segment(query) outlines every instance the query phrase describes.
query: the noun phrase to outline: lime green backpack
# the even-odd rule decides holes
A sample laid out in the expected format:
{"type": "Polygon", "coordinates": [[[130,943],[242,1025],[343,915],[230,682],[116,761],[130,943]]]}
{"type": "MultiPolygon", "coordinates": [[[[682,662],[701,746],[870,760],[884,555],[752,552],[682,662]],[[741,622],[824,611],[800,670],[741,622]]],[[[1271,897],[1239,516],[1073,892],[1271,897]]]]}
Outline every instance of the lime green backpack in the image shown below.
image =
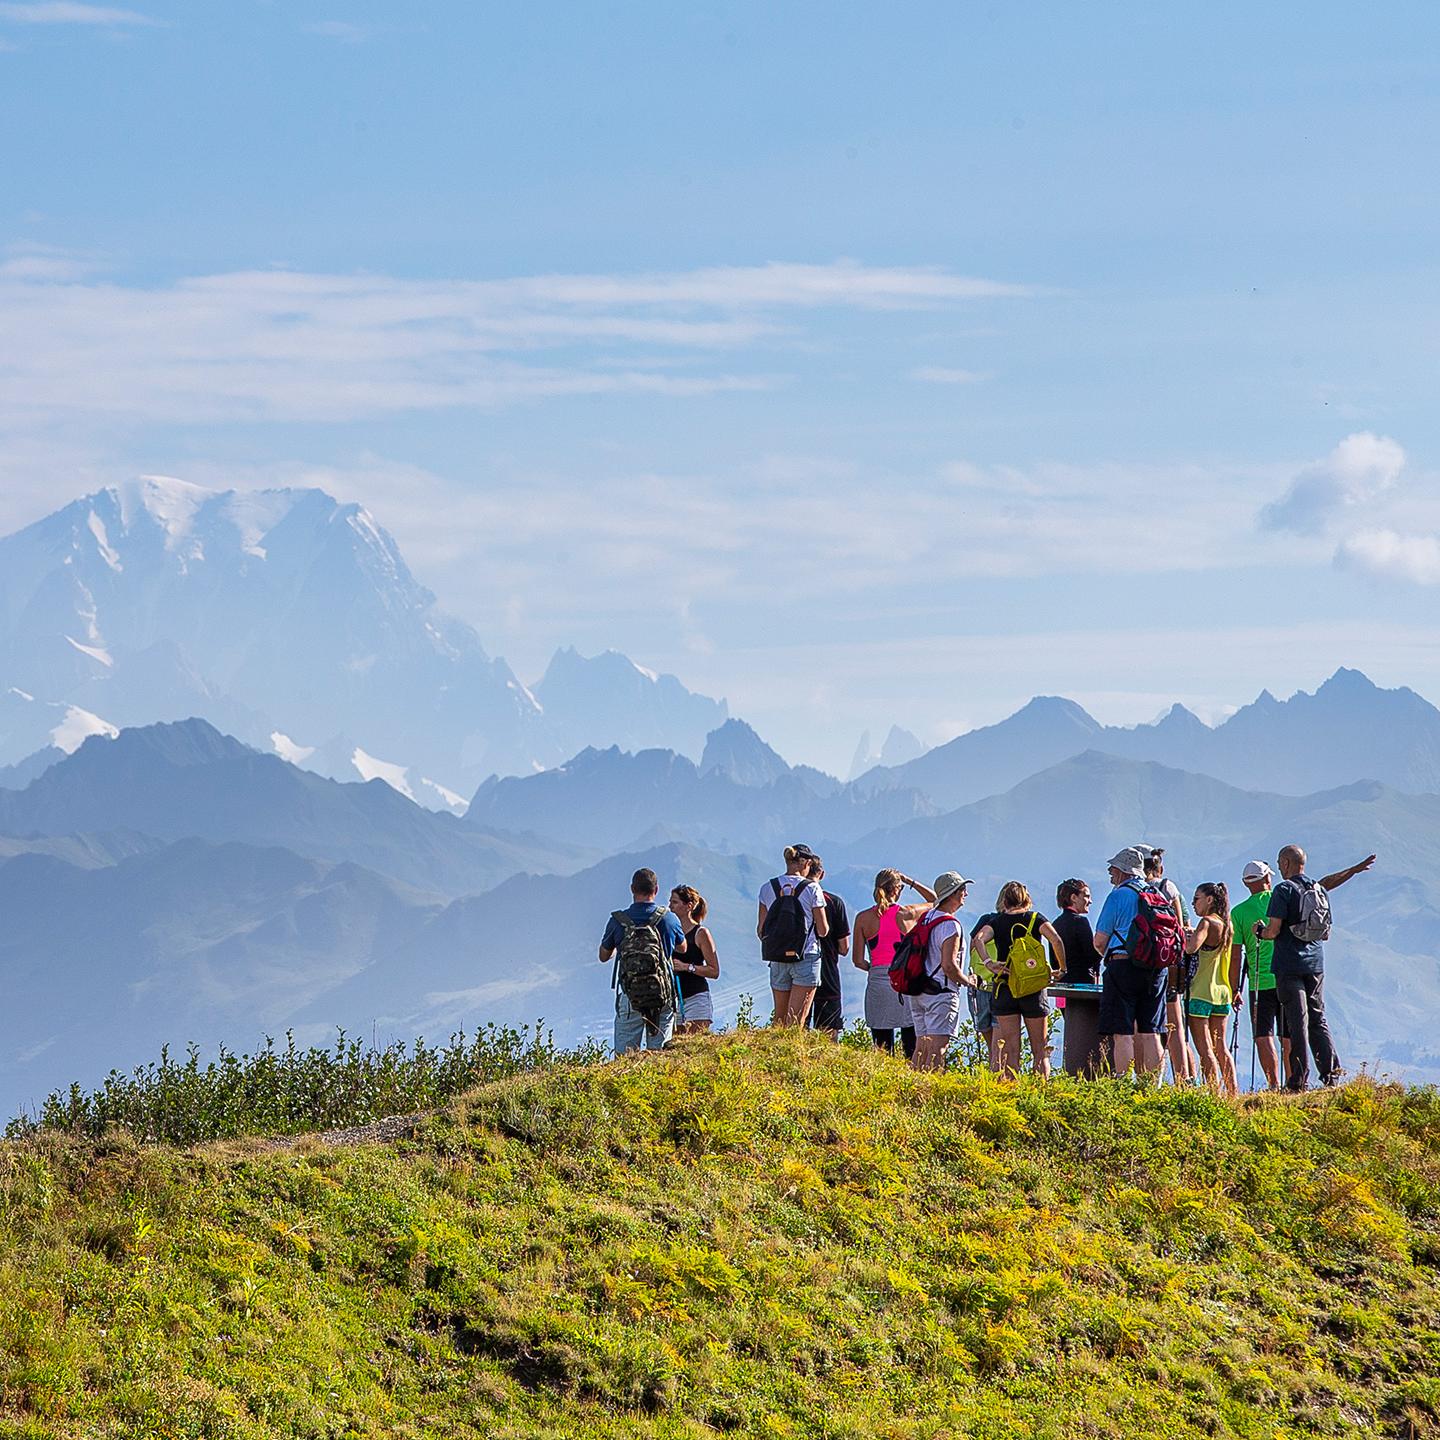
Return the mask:
{"type": "Polygon", "coordinates": [[[1018,999],[1034,994],[1044,989],[1050,981],[1050,968],[1043,943],[1034,932],[1038,916],[1032,913],[1028,922],[1023,927],[1017,924],[1012,927],[1008,963],[1009,967],[1008,982],[1012,996],[1018,999]]]}

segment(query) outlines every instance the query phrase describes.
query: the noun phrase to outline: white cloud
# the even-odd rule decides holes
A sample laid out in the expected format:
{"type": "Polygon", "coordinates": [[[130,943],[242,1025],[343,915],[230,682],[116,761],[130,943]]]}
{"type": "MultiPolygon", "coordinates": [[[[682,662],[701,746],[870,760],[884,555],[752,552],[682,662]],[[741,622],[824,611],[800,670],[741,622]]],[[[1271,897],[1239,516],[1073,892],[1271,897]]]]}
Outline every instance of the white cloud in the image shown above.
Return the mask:
{"type": "Polygon", "coordinates": [[[131,10],[75,3],[70,0],[44,0],[44,3],[0,3],[0,18],[24,24],[70,24],[100,26],[148,26],[160,23],[149,17],[131,10]]]}
{"type": "Polygon", "coordinates": [[[1283,496],[1263,509],[1262,522],[1306,534],[1322,534],[1355,507],[1374,502],[1395,486],[1406,463],[1405,451],[1395,440],[1368,432],[1351,433],[1327,457],[1299,472],[1283,496]]]}
{"type": "Polygon", "coordinates": [[[991,378],[985,373],[966,369],[930,366],[922,366],[910,371],[910,378],[918,382],[951,385],[965,385],[979,383],[991,378]]]}
{"type": "Polygon", "coordinates": [[[490,407],[555,395],[630,393],[681,396],[773,387],[782,377],[743,364],[674,375],[673,355],[743,354],[782,332],[775,317],[810,310],[940,307],[979,297],[1019,295],[1023,288],[924,268],[870,268],[847,261],[824,265],[775,264],[644,275],[546,275],[487,281],[416,281],[376,275],[326,275],[275,270],[196,277],[150,288],[82,278],[63,256],[17,255],[0,268],[0,349],[8,358],[0,425],[14,428],[76,417],[129,423],[306,420],[333,421],[459,407],[490,407]]]}
{"type": "Polygon", "coordinates": [[[1335,559],[1338,565],[1385,579],[1398,579],[1424,586],[1440,585],[1440,536],[1423,534],[1403,535],[1391,529],[1371,529],[1362,531],[1340,543],[1335,559]]]}

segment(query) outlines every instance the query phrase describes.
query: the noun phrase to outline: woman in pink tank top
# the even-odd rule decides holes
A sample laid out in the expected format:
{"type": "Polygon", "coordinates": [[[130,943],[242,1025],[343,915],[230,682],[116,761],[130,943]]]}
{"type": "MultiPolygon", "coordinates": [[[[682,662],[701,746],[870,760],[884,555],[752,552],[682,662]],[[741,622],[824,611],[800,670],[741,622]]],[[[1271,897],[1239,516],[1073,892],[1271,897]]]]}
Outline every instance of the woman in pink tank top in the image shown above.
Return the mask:
{"type": "Polygon", "coordinates": [[[876,1046],[894,1053],[895,1031],[899,1030],[906,1059],[914,1053],[915,1037],[905,997],[896,993],[890,982],[889,969],[901,938],[926,912],[935,899],[932,891],[897,870],[887,868],[878,873],[873,891],[875,904],[858,915],[854,927],[853,964],[868,973],[864,1004],[865,1020],[876,1046]],[[925,898],[924,903],[901,905],[898,898],[907,885],[925,898]]]}

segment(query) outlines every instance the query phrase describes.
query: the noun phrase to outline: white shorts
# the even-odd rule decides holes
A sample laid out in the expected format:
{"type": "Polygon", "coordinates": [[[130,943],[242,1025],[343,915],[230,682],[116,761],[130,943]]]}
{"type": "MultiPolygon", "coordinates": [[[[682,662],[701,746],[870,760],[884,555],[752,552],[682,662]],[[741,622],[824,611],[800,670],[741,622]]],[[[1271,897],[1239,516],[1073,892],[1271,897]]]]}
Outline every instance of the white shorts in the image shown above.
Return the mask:
{"type": "Polygon", "coordinates": [[[953,1038],[957,1032],[960,1008],[959,992],[950,990],[935,994],[909,996],[910,1013],[917,1038],[928,1037],[953,1038]]]}
{"type": "Polygon", "coordinates": [[[683,998],[681,1020],[686,1023],[706,1021],[713,1022],[713,1001],[711,992],[708,988],[691,996],[683,998]]]}

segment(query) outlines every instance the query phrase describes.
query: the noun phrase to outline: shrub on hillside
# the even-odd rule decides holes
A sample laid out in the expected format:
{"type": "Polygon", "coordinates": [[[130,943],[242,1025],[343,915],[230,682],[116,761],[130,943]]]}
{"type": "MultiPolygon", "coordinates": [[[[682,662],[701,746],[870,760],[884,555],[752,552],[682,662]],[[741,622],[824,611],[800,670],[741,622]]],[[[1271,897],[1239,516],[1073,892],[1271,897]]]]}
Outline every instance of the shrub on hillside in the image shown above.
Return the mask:
{"type": "Polygon", "coordinates": [[[46,1129],[95,1138],[113,1129],[124,1129],[140,1140],[184,1145],[248,1135],[286,1135],[359,1126],[384,1118],[437,1107],[477,1084],[526,1072],[603,1060],[606,1050],[592,1040],[566,1050],[539,1021],[534,1027],[481,1026],[471,1037],[459,1031],[444,1045],[400,1041],[382,1048],[339,1033],[333,1048],[299,1048],[290,1032],[281,1048],[270,1038],[253,1054],[236,1054],[222,1046],[215,1059],[202,1064],[198,1048],[192,1045],[182,1062],[163,1049],[160,1060],[124,1074],[113,1070],[99,1088],[88,1093],[77,1084],[51,1094],[36,1114],[11,1120],[6,1133],[15,1138],[46,1129]]]}

